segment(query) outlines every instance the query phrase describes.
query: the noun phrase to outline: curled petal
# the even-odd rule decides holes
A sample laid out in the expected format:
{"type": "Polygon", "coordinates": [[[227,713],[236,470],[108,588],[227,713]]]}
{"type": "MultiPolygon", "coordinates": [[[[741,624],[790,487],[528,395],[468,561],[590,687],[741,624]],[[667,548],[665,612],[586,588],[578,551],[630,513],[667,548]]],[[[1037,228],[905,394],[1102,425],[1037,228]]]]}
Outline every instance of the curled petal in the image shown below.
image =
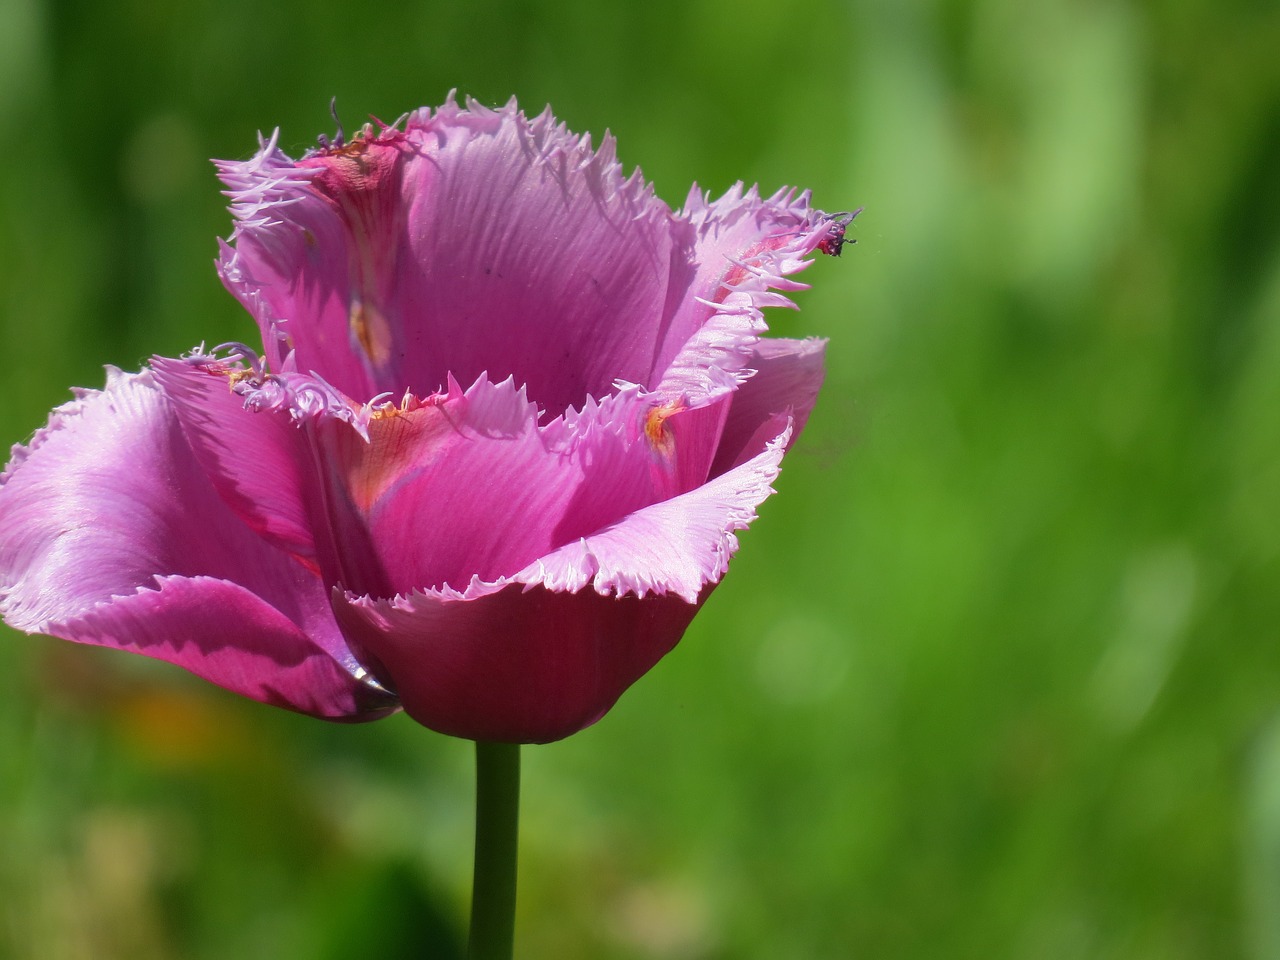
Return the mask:
{"type": "Polygon", "coordinates": [[[790,431],[784,430],[760,456],[687,494],[638,510],[621,522],[551,553],[509,580],[485,582],[476,577],[465,590],[444,589],[418,592],[392,600],[334,593],[335,614],[352,644],[398,694],[408,714],[431,729],[468,738],[520,742],[547,742],[565,737],[599,719],[628,687],[671,649],[725,570],[737,543],[734,532],[747,526],[770,489],[790,431]]]}
{"type": "Polygon", "coordinates": [[[809,206],[809,196],[784,189],[766,200],[759,197],[754,187],[744,193],[740,183],[716,201],[709,201],[694,189],[681,216],[686,217],[695,234],[694,267],[687,294],[672,321],[673,327],[691,332],[678,355],[671,358],[654,390],[684,399],[689,405],[699,405],[732,391],[751,376],[753,349],[766,329],[763,308],[794,306],[780,291],[803,289],[804,285],[787,278],[811,263],[806,258],[829,233],[829,219],[809,206]]]}
{"type": "MultiPolygon", "coordinates": [[[[132,595],[117,597],[74,619],[45,625],[44,632],[69,640],[116,648],[177,664],[203,679],[260,702],[331,720],[373,720],[394,711],[399,704],[352,658],[341,664],[280,610],[239,584],[205,577],[157,577],[155,589],[140,589],[132,595]]],[[[323,607],[327,611],[322,591],[313,590],[323,607]]]]}
{"type": "Polygon", "coordinates": [[[448,393],[389,409],[370,424],[368,443],[338,423],[318,424],[314,432],[326,483],[325,495],[340,554],[360,561],[343,567],[342,584],[357,593],[385,597],[425,588],[465,584],[474,577],[494,582],[560,546],[601,528],[638,509],[681,492],[678,485],[703,482],[714,448],[690,426],[687,443],[661,445],[646,431],[655,402],[633,391],[587,408],[570,419],[539,427],[537,412],[510,380],[496,385],[482,378],[464,392],[454,385],[448,393]]]}
{"type": "Polygon", "coordinates": [[[793,426],[790,443],[794,443],[806,424],[824,378],[825,339],[796,340],[779,338],[760,340],[753,349],[750,361],[754,373],[732,396],[723,432],[710,475],[714,477],[758,454],[778,432],[777,424],[790,419],[793,426]]]}
{"type": "Polygon", "coordinates": [[[166,393],[192,451],[225,502],[252,529],[314,568],[317,554],[312,500],[312,455],[305,435],[285,416],[246,410],[244,400],[229,388],[238,372],[225,366],[201,365],[163,358],[152,359],[153,376],[166,393]]]}
{"type": "Polygon", "coordinates": [[[577,591],[590,584],[597,593],[611,595],[675,594],[694,604],[707,584],[719,581],[739,543],[734,532],[746,528],[756,515],[755,510],[771,493],[791,431],[785,424],[782,431],[755,457],[686,494],[640,509],[616,524],[571,543],[536,561],[513,578],[518,582],[541,585],[554,590],[577,591]]]}
{"type": "MultiPolygon", "coordinates": [[[[286,220],[283,213],[305,197],[308,184],[317,171],[299,167],[278,147],[279,130],[268,139],[260,139],[260,149],[250,160],[241,162],[215,162],[231,202],[230,210],[235,220],[232,243],[242,236],[252,236],[255,241],[253,253],[241,256],[231,243],[221,242],[218,272],[228,290],[238,298],[258,324],[268,362],[277,370],[282,369],[290,350],[289,331],[279,326],[286,318],[277,313],[278,292],[272,288],[285,284],[294,300],[306,303],[314,317],[323,315],[324,292],[311,287],[296,287],[289,274],[308,238],[304,214],[286,220]]],[[[344,350],[330,348],[327,356],[320,357],[327,369],[335,369],[350,359],[344,350]]],[[[359,367],[353,367],[348,374],[359,377],[359,367]]]]}
{"type": "Polygon", "coordinates": [[[18,451],[0,486],[0,612],[13,627],[31,632],[49,632],[85,642],[124,647],[168,659],[248,695],[269,686],[286,699],[291,691],[302,698],[289,706],[305,712],[324,704],[384,710],[394,702],[361,676],[328,609],[322,582],[306,567],[261,539],[224,504],[193,454],[173,409],[149,372],[131,376],[110,369],[105,391],[83,391],[73,403],[59,409],[28,448],[18,451]],[[182,627],[183,618],[207,616],[215,596],[242,615],[240,628],[223,619],[227,632],[219,641],[194,621],[182,627]],[[282,676],[247,680],[252,662],[278,664],[282,676]],[[168,623],[171,640],[139,631],[143,620],[168,623]],[[243,672],[232,666],[237,650],[246,652],[243,672]]]}

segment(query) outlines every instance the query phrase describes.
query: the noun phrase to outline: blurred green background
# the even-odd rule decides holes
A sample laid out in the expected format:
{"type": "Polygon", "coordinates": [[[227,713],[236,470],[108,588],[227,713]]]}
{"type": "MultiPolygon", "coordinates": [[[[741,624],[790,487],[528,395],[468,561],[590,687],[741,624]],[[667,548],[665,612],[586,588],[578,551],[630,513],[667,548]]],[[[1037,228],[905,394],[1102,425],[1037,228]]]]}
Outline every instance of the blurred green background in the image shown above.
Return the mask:
{"type": "MultiPolygon", "coordinates": [[[[561,744],[527,750],[518,944],[524,958],[1280,958],[1280,7],[1271,2],[1039,0],[517,2],[382,4],[5,0],[0,5],[0,120],[6,133],[0,191],[0,437],[23,441],[74,384],[100,386],[104,362],[135,370],[150,356],[251,335],[250,323],[213,274],[214,239],[231,229],[208,157],[244,158],[275,125],[293,153],[332,128],[327,105],[335,94],[349,131],[368,113],[388,120],[458,89],[492,105],[515,95],[530,112],[549,102],[573,130],[616,133],[626,167],[638,165],[676,205],[694,179],[717,194],[737,179],[809,187],[828,211],[867,205],[842,260],[815,263],[798,313],[773,316],[776,332],[830,336],[830,376],[817,412],[727,578],[681,645],[597,726],[561,744]]],[[[471,745],[430,734],[401,717],[362,727],[331,726],[238,700],[164,665],[4,631],[0,654],[0,958],[322,958],[455,956],[468,898],[472,789],[471,745]]]]}

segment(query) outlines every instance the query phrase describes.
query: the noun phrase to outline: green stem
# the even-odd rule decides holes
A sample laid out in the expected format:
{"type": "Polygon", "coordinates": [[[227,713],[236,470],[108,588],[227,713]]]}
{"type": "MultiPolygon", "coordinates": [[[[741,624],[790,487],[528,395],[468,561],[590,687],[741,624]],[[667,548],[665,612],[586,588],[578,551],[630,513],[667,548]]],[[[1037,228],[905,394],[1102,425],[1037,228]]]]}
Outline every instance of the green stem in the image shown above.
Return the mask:
{"type": "Polygon", "coordinates": [[[520,765],[519,744],[476,742],[477,774],[475,861],[468,960],[512,960],[516,890],[520,765]]]}

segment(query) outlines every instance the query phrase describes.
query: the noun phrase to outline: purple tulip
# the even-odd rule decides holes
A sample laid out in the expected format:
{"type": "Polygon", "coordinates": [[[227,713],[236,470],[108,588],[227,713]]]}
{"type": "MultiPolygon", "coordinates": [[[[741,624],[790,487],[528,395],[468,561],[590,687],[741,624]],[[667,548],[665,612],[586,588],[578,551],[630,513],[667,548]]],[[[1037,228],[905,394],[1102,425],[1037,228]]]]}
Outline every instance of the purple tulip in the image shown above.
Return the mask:
{"type": "Polygon", "coordinates": [[[517,742],[551,742],[592,724],[673,646],[718,581],[814,404],[823,373],[823,341],[766,339],[762,307],[784,306],[812,252],[839,252],[848,216],[826,217],[790,190],[765,199],[738,186],[714,202],[694,190],[678,213],[656,198],[638,170],[624,178],[607,136],[598,152],[546,113],[529,120],[512,103],[497,111],[452,101],[290,160],[271,138],[250,161],[219,163],[237,223],[218,265],[224,282],[258,322],[262,351],[234,343],[178,359],[156,358],[137,375],[110,369],[103,391],[77,390],[0,474],[0,612],[12,627],[166,659],[238,694],[319,717],[364,721],[402,707],[422,725],[463,738],[517,742]]]}

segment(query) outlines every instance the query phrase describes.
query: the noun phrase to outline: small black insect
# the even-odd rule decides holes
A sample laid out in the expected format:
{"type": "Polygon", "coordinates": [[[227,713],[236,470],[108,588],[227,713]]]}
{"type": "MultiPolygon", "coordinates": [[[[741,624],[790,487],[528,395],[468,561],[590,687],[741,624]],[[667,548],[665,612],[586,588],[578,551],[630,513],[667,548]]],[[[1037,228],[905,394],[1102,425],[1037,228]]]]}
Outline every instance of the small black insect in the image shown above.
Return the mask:
{"type": "Polygon", "coordinates": [[[826,215],[822,218],[828,222],[828,234],[817,244],[817,249],[822,253],[830,256],[839,257],[845,243],[857,243],[856,239],[846,239],[846,231],[848,226],[864,208],[859,208],[851,212],[844,212],[826,215]]]}

